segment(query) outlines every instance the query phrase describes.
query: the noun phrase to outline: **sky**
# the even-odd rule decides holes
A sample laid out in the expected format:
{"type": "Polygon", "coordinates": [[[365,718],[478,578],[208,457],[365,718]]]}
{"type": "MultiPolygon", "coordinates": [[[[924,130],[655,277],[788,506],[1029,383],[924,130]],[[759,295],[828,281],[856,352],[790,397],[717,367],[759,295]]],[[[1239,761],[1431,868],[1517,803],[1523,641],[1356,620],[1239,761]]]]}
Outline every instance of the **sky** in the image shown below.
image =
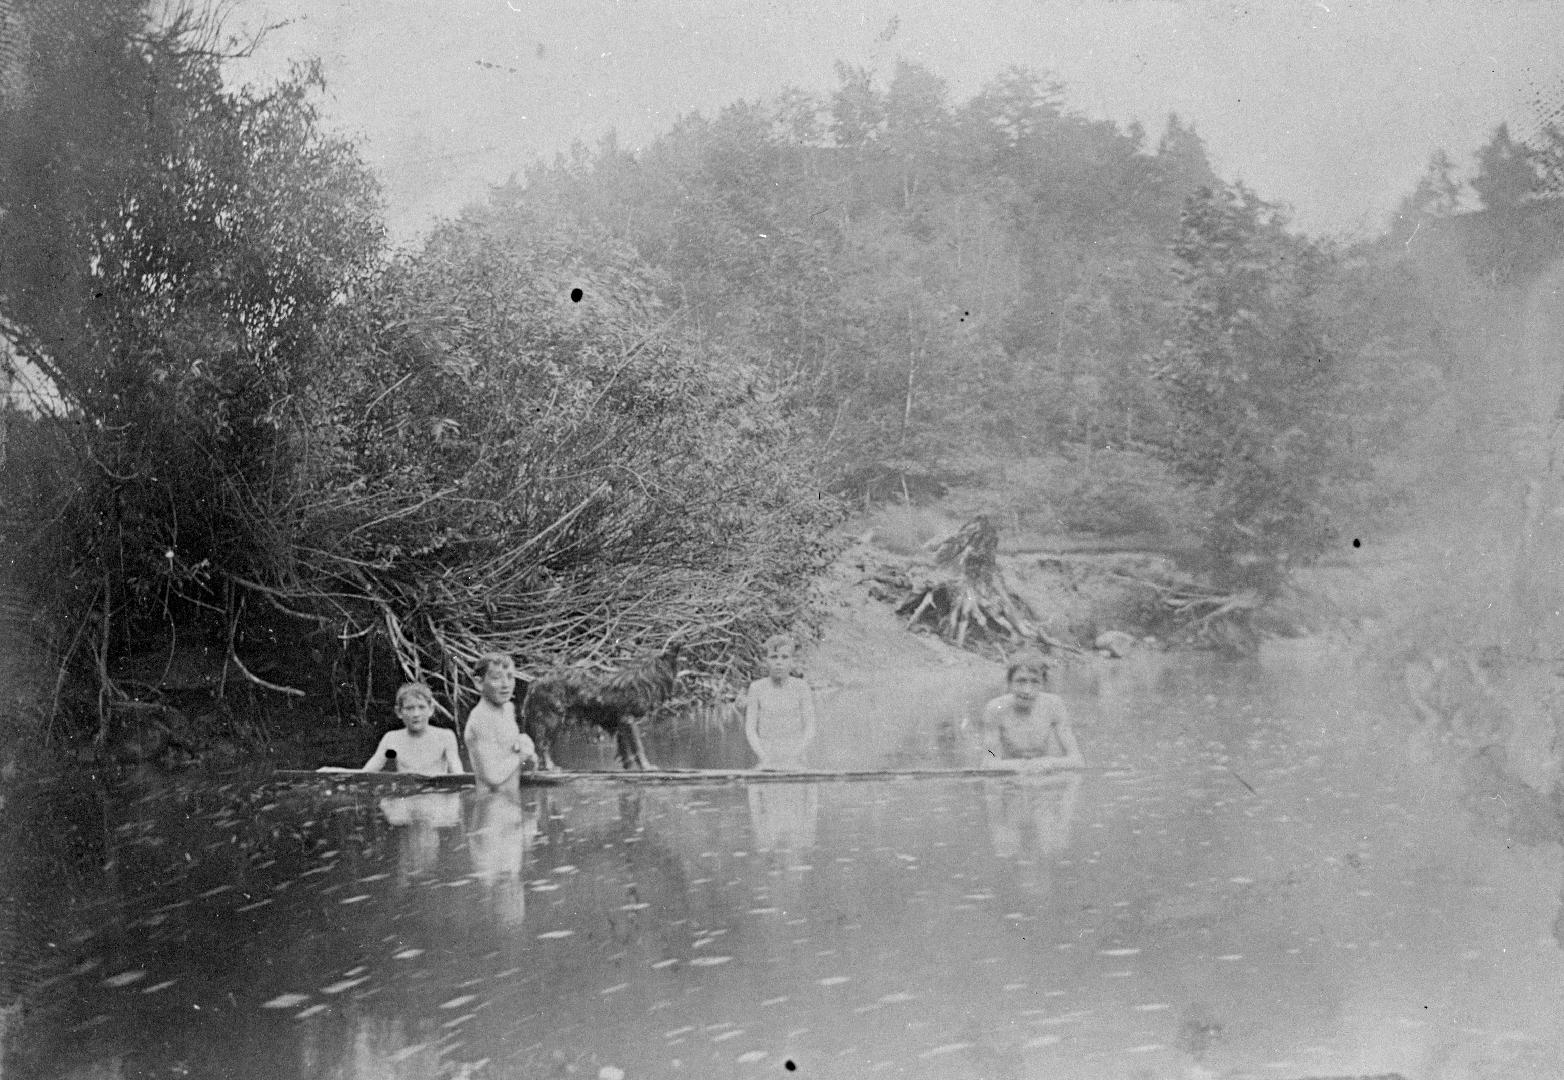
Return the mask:
{"type": "Polygon", "coordinates": [[[236,33],[276,23],[253,58],[232,65],[233,79],[264,83],[306,56],[320,59],[328,82],[327,122],[356,141],[383,181],[394,235],[407,239],[534,161],[615,132],[622,146],[642,147],[690,111],[711,114],[732,101],[768,98],[787,85],[826,93],[836,85],[835,62],[864,65],[887,80],[898,58],[921,63],[949,82],[953,100],[964,101],[1011,64],[1050,74],[1065,85],[1067,106],[1093,118],[1141,122],[1155,141],[1170,111],[1196,126],[1223,177],[1243,180],[1266,198],[1290,206],[1299,229],[1335,235],[1372,234],[1415,183],[1433,150],[1444,149],[1463,167],[1501,119],[1524,136],[1538,114],[1533,101],[1564,98],[1564,4],[1546,0],[881,0],[230,0],[228,26],[236,33]]]}

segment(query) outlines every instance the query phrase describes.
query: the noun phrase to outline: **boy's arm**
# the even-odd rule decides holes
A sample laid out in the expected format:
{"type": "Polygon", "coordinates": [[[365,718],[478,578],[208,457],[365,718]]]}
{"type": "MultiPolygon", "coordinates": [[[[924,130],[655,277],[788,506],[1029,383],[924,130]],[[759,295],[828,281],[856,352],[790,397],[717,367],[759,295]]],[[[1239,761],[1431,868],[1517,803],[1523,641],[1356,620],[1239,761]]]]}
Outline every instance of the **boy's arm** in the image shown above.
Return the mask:
{"type": "Polygon", "coordinates": [[[763,757],[758,738],[758,722],[760,708],[756,692],[756,684],[752,683],[747,694],[745,714],[745,736],[748,744],[757,757],[763,757]]]}
{"type": "Polygon", "coordinates": [[[1054,768],[1084,768],[1084,759],[1067,712],[1061,699],[1054,703],[1052,720],[1064,753],[1063,757],[1051,760],[1054,768]]]}
{"type": "Polygon", "coordinates": [[[538,766],[539,760],[534,741],[526,733],[522,733],[519,738],[520,751],[523,765],[538,766]]]}
{"type": "Polygon", "coordinates": [[[445,732],[444,747],[442,758],[447,774],[454,774],[463,772],[459,749],[455,732],[449,729],[442,728],[438,730],[445,732]]]}
{"type": "Polygon", "coordinates": [[[374,754],[365,764],[360,771],[369,772],[378,772],[383,770],[386,764],[386,752],[391,741],[391,733],[387,732],[381,739],[374,754]]]}
{"type": "Polygon", "coordinates": [[[799,690],[800,702],[800,710],[803,721],[803,730],[802,741],[806,746],[813,741],[816,729],[816,714],[812,689],[806,681],[800,680],[799,690]]]}
{"type": "Polygon", "coordinates": [[[1065,756],[1058,760],[1057,768],[1079,768],[1084,767],[1084,759],[1071,725],[1067,719],[1058,728],[1061,744],[1065,750],[1065,756]]]}

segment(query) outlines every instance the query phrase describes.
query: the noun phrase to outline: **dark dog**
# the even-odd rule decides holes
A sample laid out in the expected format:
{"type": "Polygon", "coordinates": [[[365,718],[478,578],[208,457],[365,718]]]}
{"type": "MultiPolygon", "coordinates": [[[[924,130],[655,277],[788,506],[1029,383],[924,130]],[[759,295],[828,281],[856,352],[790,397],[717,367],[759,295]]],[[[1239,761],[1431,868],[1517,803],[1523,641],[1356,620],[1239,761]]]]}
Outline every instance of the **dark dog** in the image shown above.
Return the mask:
{"type": "Polygon", "coordinates": [[[660,654],[608,675],[570,669],[540,678],[529,685],[520,709],[523,729],[534,742],[542,769],[556,769],[549,750],[554,733],[570,721],[590,722],[615,737],[618,761],[624,769],[651,770],[637,724],[671,695],[677,676],[677,661],[681,646],[676,643],[670,645],[660,654]]]}

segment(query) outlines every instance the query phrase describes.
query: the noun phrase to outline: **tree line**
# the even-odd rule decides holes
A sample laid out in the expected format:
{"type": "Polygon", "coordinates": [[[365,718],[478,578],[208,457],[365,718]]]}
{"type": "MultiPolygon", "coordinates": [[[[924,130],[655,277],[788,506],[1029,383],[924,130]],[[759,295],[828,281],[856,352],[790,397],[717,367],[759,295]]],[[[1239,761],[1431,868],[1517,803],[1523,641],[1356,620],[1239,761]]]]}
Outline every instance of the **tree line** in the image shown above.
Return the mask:
{"type": "Polygon", "coordinates": [[[1113,529],[1172,508],[1199,540],[1213,588],[1275,596],[1293,568],[1337,543],[1341,519],[1381,496],[1366,465],[1415,403],[1420,340],[1371,301],[1394,287],[1386,256],[1340,249],[1292,230],[1282,209],[1216,176],[1194,127],[1171,115],[1160,138],[1070,111],[1062,85],[1034,72],[1007,70],[964,103],[930,70],[902,61],[886,78],[843,64],[830,94],[793,90],[688,118],[635,154],[610,137],[515,177],[405,251],[387,245],[377,183],[351,144],[325,130],[316,109],[321,72],[307,63],[270,88],[227,87],[222,64],[239,48],[197,9],[150,12],[139,0],[17,0],[13,24],[28,47],[0,52],[0,330],[64,395],[60,415],[14,426],[5,489],[6,532],[34,567],[32,600],[49,612],[65,688],[92,687],[76,714],[101,719],[137,691],[115,675],[125,656],[185,640],[208,643],[238,684],[286,694],[310,676],[263,668],[258,658],[304,642],[329,691],[362,705],[388,671],[459,686],[464,664],[491,646],[512,649],[530,669],[570,660],[601,661],[681,635],[709,675],[732,674],[766,632],[810,618],[806,587],[832,555],[828,530],[851,501],[911,497],[1003,461],[1063,461],[1047,499],[1081,508],[1076,525],[1113,529]]]}

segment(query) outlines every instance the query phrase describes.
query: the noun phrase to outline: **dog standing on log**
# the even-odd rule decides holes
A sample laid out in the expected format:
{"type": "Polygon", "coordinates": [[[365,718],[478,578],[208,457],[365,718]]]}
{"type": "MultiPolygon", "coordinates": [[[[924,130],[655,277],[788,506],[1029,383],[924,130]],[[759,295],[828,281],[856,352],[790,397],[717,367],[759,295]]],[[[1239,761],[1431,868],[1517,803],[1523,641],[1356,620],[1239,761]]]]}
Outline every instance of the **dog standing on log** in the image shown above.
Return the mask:
{"type": "Polygon", "coordinates": [[[615,672],[604,674],[575,670],[562,671],[535,680],[528,686],[521,708],[523,729],[535,744],[541,769],[557,769],[550,754],[553,735],[568,722],[586,721],[615,736],[618,761],[625,770],[650,770],[637,722],[661,705],[671,694],[677,678],[677,662],[681,645],[673,642],[661,653],[615,672]]]}

